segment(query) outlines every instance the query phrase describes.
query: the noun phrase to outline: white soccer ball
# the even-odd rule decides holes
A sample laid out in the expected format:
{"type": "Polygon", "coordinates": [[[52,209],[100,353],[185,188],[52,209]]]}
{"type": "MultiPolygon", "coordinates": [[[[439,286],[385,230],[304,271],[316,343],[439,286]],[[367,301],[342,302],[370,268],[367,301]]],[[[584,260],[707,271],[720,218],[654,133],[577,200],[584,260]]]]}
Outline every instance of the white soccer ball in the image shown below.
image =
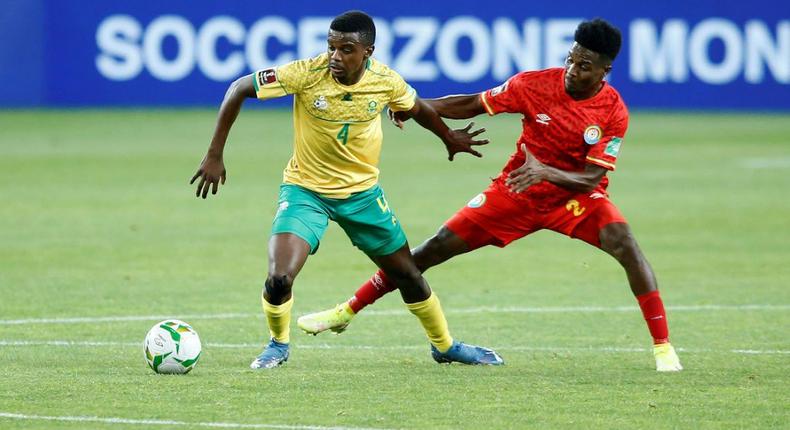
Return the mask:
{"type": "Polygon", "coordinates": [[[179,320],[172,319],[163,321],[153,326],[146,336],[144,343],[144,353],[147,364],[154,372],[162,374],[186,374],[194,368],[201,354],[201,343],[197,332],[188,324],[179,320]]]}

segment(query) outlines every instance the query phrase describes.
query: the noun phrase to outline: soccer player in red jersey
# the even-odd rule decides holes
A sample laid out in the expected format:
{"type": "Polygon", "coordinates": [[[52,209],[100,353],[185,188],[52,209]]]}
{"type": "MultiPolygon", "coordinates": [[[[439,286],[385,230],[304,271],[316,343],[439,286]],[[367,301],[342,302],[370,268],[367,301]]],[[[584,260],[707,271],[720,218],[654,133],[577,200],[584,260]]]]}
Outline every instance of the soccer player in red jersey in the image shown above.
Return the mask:
{"type": "MultiPolygon", "coordinates": [[[[628,112],[618,92],[604,80],[621,46],[621,35],[618,29],[602,19],[582,22],[575,31],[575,41],[566,59],[565,67],[518,73],[499,86],[479,94],[449,96],[428,101],[442,117],[457,119],[471,118],[480,114],[519,113],[523,115],[523,129],[513,153],[501,173],[490,186],[452,216],[435,235],[412,251],[417,266],[423,272],[456,256],[489,245],[501,247],[541,229],[548,229],[586,242],[612,255],[624,268],[632,291],[635,295],[654,341],[653,351],[658,371],[682,371],[677,354],[669,342],[666,316],[653,271],[640,249],[624,217],[608,197],[606,190],[608,183],[607,172],[615,169],[617,158],[628,124],[628,112]]],[[[299,327],[313,335],[325,330],[343,331],[355,313],[397,287],[379,270],[348,302],[329,310],[304,316],[298,320],[299,327]]],[[[405,117],[396,113],[392,118],[400,128],[405,117]]]]}

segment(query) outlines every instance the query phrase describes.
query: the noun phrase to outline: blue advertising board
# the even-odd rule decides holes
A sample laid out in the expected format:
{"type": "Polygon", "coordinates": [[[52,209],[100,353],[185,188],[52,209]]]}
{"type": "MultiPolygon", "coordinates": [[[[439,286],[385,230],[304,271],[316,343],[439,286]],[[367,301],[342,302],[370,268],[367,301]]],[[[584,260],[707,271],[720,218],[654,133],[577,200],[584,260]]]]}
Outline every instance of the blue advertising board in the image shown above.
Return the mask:
{"type": "MultiPolygon", "coordinates": [[[[218,105],[230,81],[249,72],[317,54],[326,49],[326,33],[332,17],[348,9],[361,8],[376,18],[377,28],[375,57],[397,70],[424,97],[477,92],[498,85],[519,70],[561,66],[571,44],[577,23],[600,15],[619,27],[623,34],[623,48],[608,79],[620,91],[629,106],[646,108],[790,110],[790,3],[785,0],[752,0],[746,8],[742,2],[705,0],[697,1],[630,2],[626,0],[595,2],[547,2],[442,0],[429,2],[309,1],[271,2],[158,1],[120,1],[6,0],[0,19],[0,106],[169,106],[218,105]]],[[[288,100],[268,102],[283,105],[288,100]]]]}

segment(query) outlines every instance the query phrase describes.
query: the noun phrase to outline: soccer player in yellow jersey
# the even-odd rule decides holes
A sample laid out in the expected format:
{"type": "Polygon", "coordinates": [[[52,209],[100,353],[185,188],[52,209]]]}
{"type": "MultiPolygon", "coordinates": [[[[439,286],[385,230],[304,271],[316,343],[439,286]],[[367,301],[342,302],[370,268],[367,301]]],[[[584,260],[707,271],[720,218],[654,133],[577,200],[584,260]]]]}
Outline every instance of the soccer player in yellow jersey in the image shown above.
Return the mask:
{"type": "Polygon", "coordinates": [[[386,106],[395,111],[405,111],[422,126],[430,130],[444,142],[451,161],[456,153],[465,152],[481,156],[472,146],[488,143],[472,139],[482,130],[470,132],[471,124],[462,130],[450,130],[433,109],[421,100],[396,72],[371,58],[374,49],[375,27],[372,19],[361,11],[351,11],[334,18],[328,33],[328,51],[314,58],[299,60],[237,79],[229,88],[222,103],[211,144],[191,183],[199,179],[196,195],[205,198],[210,190],[214,195],[226,176],[222,154],[228,134],[245,98],[266,99],[294,94],[294,154],[285,169],[269,245],[269,269],[262,295],[262,303],[271,337],[269,342],[249,366],[254,369],[266,369],[279,366],[288,360],[293,282],[309,255],[315,253],[329,220],[337,221],[356,246],[366,253],[389,278],[395,282],[407,307],[421,322],[431,343],[432,356],[438,362],[499,365],[504,361],[492,350],[455,341],[450,335],[440,303],[415,265],[404,233],[378,184],[378,162],[382,140],[380,113],[386,106]]]}

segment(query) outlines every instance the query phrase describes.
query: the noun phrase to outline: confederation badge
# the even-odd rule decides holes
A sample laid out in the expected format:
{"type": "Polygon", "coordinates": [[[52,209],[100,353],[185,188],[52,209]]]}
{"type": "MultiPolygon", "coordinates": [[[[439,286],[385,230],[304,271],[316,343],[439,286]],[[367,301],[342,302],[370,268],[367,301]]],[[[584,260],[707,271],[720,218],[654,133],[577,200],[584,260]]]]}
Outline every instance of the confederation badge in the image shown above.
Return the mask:
{"type": "Polygon", "coordinates": [[[603,134],[602,130],[599,126],[595,125],[590,125],[585,129],[584,134],[584,138],[585,142],[589,145],[593,145],[599,142],[603,134]]]}
{"type": "Polygon", "coordinates": [[[491,95],[492,97],[504,92],[507,90],[508,84],[509,81],[505,81],[504,83],[496,87],[491,90],[491,95]]]}

